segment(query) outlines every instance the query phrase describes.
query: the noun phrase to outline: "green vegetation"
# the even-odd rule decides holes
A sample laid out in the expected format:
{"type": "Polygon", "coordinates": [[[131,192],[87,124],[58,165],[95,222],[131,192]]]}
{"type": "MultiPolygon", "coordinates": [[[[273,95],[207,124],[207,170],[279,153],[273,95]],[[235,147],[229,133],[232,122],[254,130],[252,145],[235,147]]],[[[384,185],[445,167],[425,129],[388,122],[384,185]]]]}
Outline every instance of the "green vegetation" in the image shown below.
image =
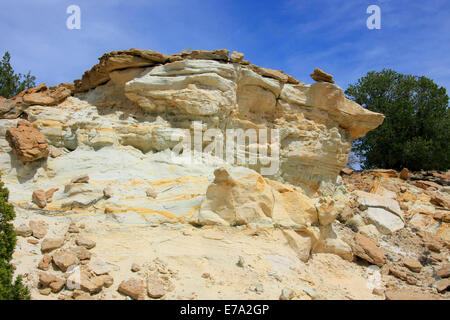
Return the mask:
{"type": "Polygon", "coordinates": [[[36,78],[30,75],[30,71],[25,75],[15,73],[10,63],[10,56],[9,52],[6,52],[3,57],[0,63],[0,95],[6,98],[10,98],[16,95],[27,88],[34,87],[36,78]]]}
{"type": "Polygon", "coordinates": [[[16,242],[16,234],[13,226],[10,222],[15,218],[15,213],[12,205],[8,203],[9,191],[4,187],[3,182],[0,181],[0,300],[25,299],[29,299],[29,293],[27,287],[23,285],[21,277],[17,277],[17,279],[13,282],[13,267],[10,263],[16,242]]]}
{"type": "Polygon", "coordinates": [[[449,98],[444,87],[440,87],[428,78],[401,74],[391,70],[385,69],[380,72],[370,72],[348,88],[344,93],[350,98],[369,110],[382,113],[387,117],[382,125],[354,143],[353,150],[364,160],[362,168],[390,168],[400,170],[405,167],[411,170],[448,170],[450,166],[450,121],[449,98]]]}

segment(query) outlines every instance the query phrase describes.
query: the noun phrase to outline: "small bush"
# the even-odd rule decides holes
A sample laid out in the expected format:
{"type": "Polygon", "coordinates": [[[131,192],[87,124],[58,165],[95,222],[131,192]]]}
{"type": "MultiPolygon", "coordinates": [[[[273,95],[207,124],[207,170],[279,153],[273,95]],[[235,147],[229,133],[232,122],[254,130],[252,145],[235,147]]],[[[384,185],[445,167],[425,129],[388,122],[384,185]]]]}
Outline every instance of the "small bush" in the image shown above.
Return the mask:
{"type": "Polygon", "coordinates": [[[28,299],[30,298],[28,288],[22,284],[22,280],[20,276],[13,282],[13,267],[10,263],[16,242],[16,234],[13,226],[11,222],[15,217],[15,213],[12,205],[8,203],[9,193],[8,189],[4,187],[4,185],[0,180],[0,300],[9,300],[28,299]]]}

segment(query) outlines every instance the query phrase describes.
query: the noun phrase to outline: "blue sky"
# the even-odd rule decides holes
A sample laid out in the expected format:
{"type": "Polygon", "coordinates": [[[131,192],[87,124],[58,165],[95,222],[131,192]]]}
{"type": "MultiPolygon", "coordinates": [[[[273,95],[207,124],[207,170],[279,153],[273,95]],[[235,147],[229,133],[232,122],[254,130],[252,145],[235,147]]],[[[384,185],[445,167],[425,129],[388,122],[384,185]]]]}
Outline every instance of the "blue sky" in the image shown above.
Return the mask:
{"type": "Polygon", "coordinates": [[[30,70],[37,78],[38,83],[45,82],[49,85],[72,81],[81,77],[84,71],[91,68],[102,54],[108,51],[135,48],[151,49],[169,54],[180,52],[184,49],[212,49],[225,48],[245,53],[245,57],[255,64],[270,68],[283,70],[303,82],[312,83],[309,75],[317,66],[333,74],[338,85],[345,88],[369,71],[391,68],[402,73],[425,75],[450,90],[450,0],[428,0],[424,1],[406,0],[316,0],[312,1],[290,0],[283,1],[209,0],[30,0],[1,0],[0,5],[0,54],[10,50],[14,70],[24,73],[30,70]],[[81,30],[70,30],[66,28],[67,8],[71,3],[81,7],[81,30]],[[381,30],[370,30],[366,28],[367,6],[377,4],[381,9],[381,30]]]}

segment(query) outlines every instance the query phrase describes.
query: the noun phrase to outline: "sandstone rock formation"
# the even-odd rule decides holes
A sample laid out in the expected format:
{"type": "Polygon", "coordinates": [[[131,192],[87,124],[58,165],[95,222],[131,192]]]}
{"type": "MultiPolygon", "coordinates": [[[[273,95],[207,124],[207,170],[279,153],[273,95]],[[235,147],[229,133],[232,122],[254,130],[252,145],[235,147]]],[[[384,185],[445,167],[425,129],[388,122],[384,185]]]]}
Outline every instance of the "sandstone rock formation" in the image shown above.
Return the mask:
{"type": "Polygon", "coordinates": [[[27,108],[32,105],[43,105],[50,106],[59,104],[72,94],[75,85],[68,83],[64,83],[53,87],[47,88],[46,84],[44,83],[39,86],[27,89],[10,99],[6,99],[2,98],[0,101],[0,118],[7,119],[15,119],[22,115],[27,108]]]}
{"type": "Polygon", "coordinates": [[[149,50],[132,49],[104,54],[98,63],[71,86],[65,84],[47,89],[45,85],[31,89],[12,99],[0,101],[0,169],[18,215],[16,228],[20,235],[16,262],[17,273],[29,275],[34,297],[56,299],[119,299],[236,298],[232,292],[241,292],[244,298],[266,297],[287,299],[358,298],[377,299],[402,297],[403,287],[414,286],[433,297],[446,297],[448,248],[448,175],[439,172],[403,173],[400,178],[396,170],[376,170],[369,172],[345,170],[352,141],[381,125],[385,116],[367,110],[346,98],[331,76],[317,69],[313,75],[314,85],[301,83],[282,71],[251,65],[239,52],[197,50],[168,55],[149,50]],[[236,151],[237,156],[231,162],[221,156],[231,129],[242,130],[248,143],[236,151]],[[198,131],[202,136],[199,145],[210,152],[189,159],[180,152],[180,138],[184,152],[197,140],[198,131]],[[38,270],[50,272],[55,276],[42,277],[42,287],[37,288],[38,270]],[[253,141],[249,129],[262,129],[268,136],[267,142],[259,133],[253,141]],[[249,161],[255,150],[266,153],[255,162],[249,161]],[[22,132],[33,132],[33,139],[21,140],[22,132]],[[273,164],[276,172],[267,173],[273,164]],[[432,278],[439,271],[441,279],[432,278]]]}

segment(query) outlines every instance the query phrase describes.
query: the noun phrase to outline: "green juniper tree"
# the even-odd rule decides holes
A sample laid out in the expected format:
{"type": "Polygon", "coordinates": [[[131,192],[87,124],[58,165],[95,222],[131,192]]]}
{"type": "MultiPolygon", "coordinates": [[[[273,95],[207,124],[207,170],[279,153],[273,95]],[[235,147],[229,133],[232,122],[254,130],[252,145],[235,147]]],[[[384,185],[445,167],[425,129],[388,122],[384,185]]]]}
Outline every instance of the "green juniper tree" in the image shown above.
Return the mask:
{"type": "Polygon", "coordinates": [[[7,51],[0,62],[0,96],[7,98],[11,98],[27,88],[34,87],[36,78],[30,74],[30,71],[25,75],[19,74],[21,73],[16,74],[13,69],[10,63],[11,56],[7,51]]]}
{"type": "Polygon", "coordinates": [[[385,69],[380,72],[370,72],[348,88],[345,92],[348,97],[371,111],[383,113],[386,117],[382,125],[354,143],[354,151],[364,159],[362,168],[391,168],[399,170],[405,167],[411,170],[448,170],[450,166],[450,119],[449,98],[444,87],[440,87],[428,78],[401,74],[389,69],[385,69]]]}
{"type": "Polygon", "coordinates": [[[10,263],[15,245],[16,245],[16,234],[13,226],[10,222],[15,218],[15,213],[12,205],[8,203],[9,191],[4,187],[3,182],[0,181],[0,300],[6,300],[29,299],[29,292],[26,286],[22,285],[22,280],[20,276],[13,282],[13,267],[10,263]]]}

